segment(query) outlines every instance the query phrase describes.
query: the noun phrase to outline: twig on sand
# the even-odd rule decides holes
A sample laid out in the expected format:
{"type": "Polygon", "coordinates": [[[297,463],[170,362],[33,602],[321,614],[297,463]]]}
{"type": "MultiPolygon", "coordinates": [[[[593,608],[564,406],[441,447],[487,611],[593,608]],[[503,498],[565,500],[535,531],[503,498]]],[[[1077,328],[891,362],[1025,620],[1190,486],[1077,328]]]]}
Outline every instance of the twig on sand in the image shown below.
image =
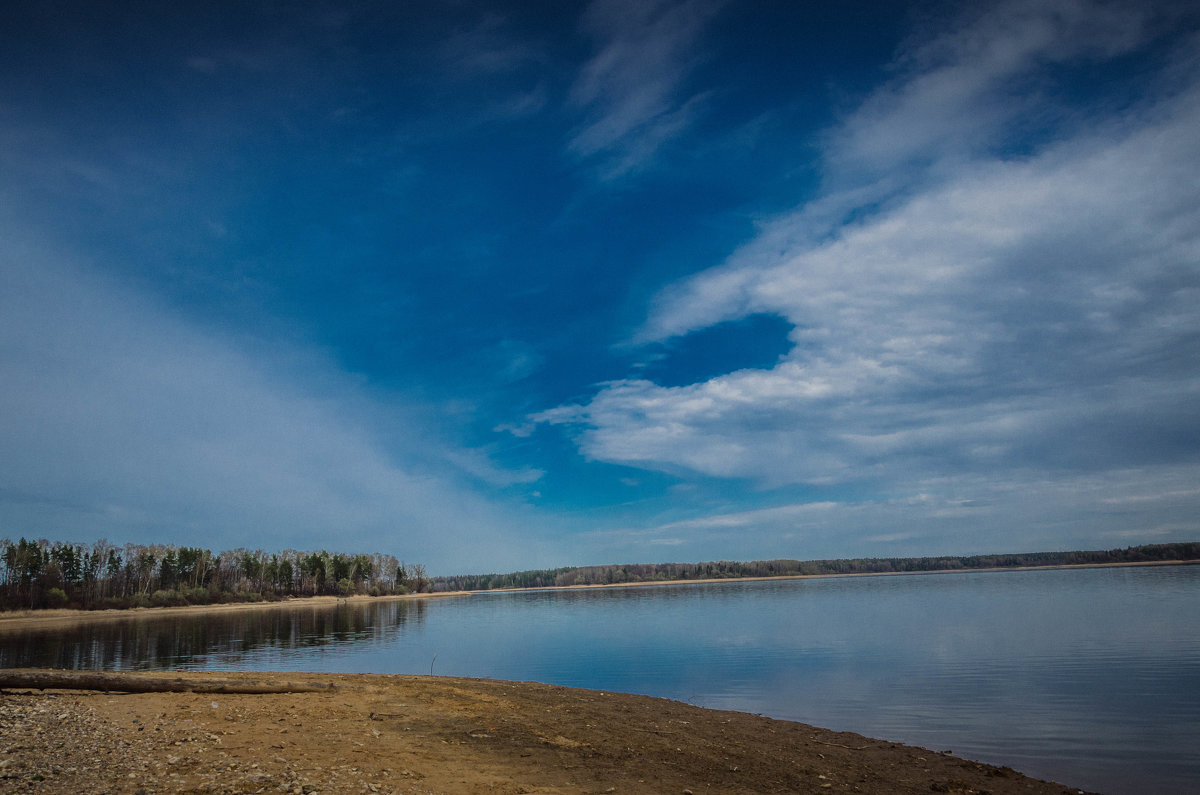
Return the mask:
{"type": "Polygon", "coordinates": [[[854,751],[860,751],[869,748],[873,743],[855,747],[837,743],[833,743],[819,740],[815,737],[811,737],[812,741],[822,745],[842,748],[854,751]]]}

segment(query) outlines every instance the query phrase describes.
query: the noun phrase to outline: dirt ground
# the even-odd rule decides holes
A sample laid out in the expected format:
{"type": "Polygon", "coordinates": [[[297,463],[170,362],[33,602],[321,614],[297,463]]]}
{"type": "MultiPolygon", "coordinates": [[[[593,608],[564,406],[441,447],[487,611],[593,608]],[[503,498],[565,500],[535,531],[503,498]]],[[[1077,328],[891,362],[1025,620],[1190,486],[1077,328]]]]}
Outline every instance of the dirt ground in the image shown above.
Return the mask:
{"type": "Polygon", "coordinates": [[[1010,770],[959,759],[951,755],[749,714],[708,710],[661,699],[525,683],[420,676],[170,673],[147,676],[194,681],[333,684],[321,692],[239,695],[180,692],[139,694],[58,690],[9,690],[0,695],[0,793],[297,793],[694,793],[1078,793],[1076,789],[1030,779],[1010,770]]]}

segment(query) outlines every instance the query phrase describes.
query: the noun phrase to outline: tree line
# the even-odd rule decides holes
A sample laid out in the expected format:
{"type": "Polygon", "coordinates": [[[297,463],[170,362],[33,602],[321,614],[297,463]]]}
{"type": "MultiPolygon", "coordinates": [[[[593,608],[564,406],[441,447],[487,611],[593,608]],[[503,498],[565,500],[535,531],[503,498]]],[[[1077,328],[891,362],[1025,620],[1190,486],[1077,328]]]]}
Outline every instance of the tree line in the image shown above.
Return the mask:
{"type": "Polygon", "coordinates": [[[273,553],[238,548],[217,553],[199,547],[127,544],[120,548],[102,540],[90,545],[20,539],[16,542],[0,539],[0,609],[30,609],[64,607],[99,609],[270,600],[304,596],[369,594],[374,596],[425,591],[430,584],[423,565],[402,563],[389,554],[349,554],[289,550],[273,553]]]}
{"type": "Polygon", "coordinates": [[[1200,543],[1190,542],[1135,546],[1108,550],[901,558],[863,558],[803,561],[784,559],[745,562],[725,561],[689,563],[632,564],[591,566],[522,571],[505,574],[463,575],[431,578],[430,587],[432,591],[483,590],[518,588],[566,587],[578,585],[606,585],[755,577],[967,570],[1179,560],[1200,560],[1200,543]]]}

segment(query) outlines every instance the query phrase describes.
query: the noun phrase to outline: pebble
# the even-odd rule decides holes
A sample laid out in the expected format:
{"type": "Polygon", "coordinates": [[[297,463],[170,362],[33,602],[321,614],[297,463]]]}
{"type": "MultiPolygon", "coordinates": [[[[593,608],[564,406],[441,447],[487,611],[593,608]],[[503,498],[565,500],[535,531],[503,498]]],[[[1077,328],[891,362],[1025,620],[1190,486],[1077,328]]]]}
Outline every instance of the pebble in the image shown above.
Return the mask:
{"type": "MultiPolygon", "coordinates": [[[[55,794],[68,792],[83,795],[120,792],[142,795],[161,795],[175,791],[228,792],[289,792],[299,795],[318,795],[322,791],[338,791],[332,782],[335,771],[321,771],[301,776],[285,767],[288,760],[274,755],[270,763],[236,759],[219,750],[222,738],[199,725],[160,715],[150,718],[126,718],[118,725],[96,714],[83,699],[67,699],[52,693],[1,693],[0,704],[0,793],[14,792],[55,794]],[[204,752],[211,749],[220,760],[203,761],[204,752]],[[155,732],[130,731],[154,723],[155,732]],[[137,787],[155,781],[156,787],[137,787]]],[[[362,789],[377,792],[365,781],[362,789]]]]}

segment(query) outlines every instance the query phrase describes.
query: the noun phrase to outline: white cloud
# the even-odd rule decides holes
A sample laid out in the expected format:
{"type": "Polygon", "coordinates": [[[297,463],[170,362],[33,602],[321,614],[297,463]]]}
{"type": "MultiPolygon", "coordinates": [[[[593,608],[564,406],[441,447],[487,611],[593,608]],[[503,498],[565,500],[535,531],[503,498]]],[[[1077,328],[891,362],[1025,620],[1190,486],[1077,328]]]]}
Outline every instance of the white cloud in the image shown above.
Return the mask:
{"type": "Polygon", "coordinates": [[[1045,114],[1046,108],[1038,102],[1049,67],[1069,62],[1100,61],[1132,50],[1156,30],[1154,15],[1148,7],[1133,4],[1060,0],[1012,0],[984,5],[964,22],[930,41],[917,41],[903,54],[898,66],[900,76],[876,90],[829,136],[828,158],[835,168],[872,171],[903,165],[907,161],[966,156],[979,147],[1004,143],[1010,122],[1036,109],[1045,114]]]}
{"type": "Polygon", "coordinates": [[[648,2],[625,0],[595,0],[584,15],[584,30],[597,41],[597,52],[581,71],[572,88],[569,101],[587,113],[587,121],[573,136],[568,149],[580,157],[604,159],[604,175],[614,177],[644,163],[666,142],[675,137],[690,125],[698,112],[702,95],[685,91],[686,80],[698,61],[697,41],[722,4],[719,0],[655,0],[648,2]]]}
{"type": "Polygon", "coordinates": [[[9,223],[0,252],[0,525],[0,535],[86,541],[105,536],[115,541],[188,543],[212,547],[314,548],[390,552],[441,571],[528,564],[529,521],[455,483],[462,471],[491,481],[530,482],[538,472],[505,473],[474,452],[455,449],[423,428],[422,416],[395,400],[380,400],[330,362],[293,344],[246,339],[191,325],[152,298],[115,283],[39,244],[16,244],[16,229],[9,223]]]}
{"type": "Polygon", "coordinates": [[[664,539],[676,550],[673,560],[745,559],[745,549],[755,549],[758,556],[809,559],[848,557],[900,557],[930,554],[985,554],[1036,550],[1095,548],[1121,544],[1155,543],[1189,537],[1196,529],[1195,467],[1166,466],[1060,477],[1051,482],[1030,471],[1003,480],[973,475],[910,480],[900,485],[907,495],[850,501],[827,500],[703,514],[691,518],[582,534],[577,540],[586,559],[602,561],[646,559],[638,552],[664,539]],[[1165,488],[1180,493],[1151,516],[1141,511],[1115,511],[1103,501],[1106,496],[1129,497],[1165,488]]]}
{"type": "Polygon", "coordinates": [[[660,469],[755,479],[768,485],[865,481],[905,494],[920,480],[992,477],[1006,483],[1028,482],[1031,470],[1065,478],[1179,465],[1196,477],[1200,422],[1193,408],[1200,391],[1200,142],[1200,68],[1192,55],[1176,61],[1173,74],[1146,88],[1147,100],[1118,114],[1102,106],[1082,125],[1086,108],[1030,154],[1005,158],[986,154],[986,144],[1021,132],[1006,125],[1029,106],[1004,104],[1004,93],[1048,62],[1091,61],[1126,52],[1147,39],[1144,14],[1117,5],[1014,3],[984,13],[972,24],[918,50],[904,77],[877,93],[831,135],[830,164],[858,160],[887,187],[832,193],[771,223],[723,265],[673,286],[659,297],[636,341],[659,341],[753,313],[777,313],[794,324],[792,353],[770,371],[739,371],[687,386],[665,388],[640,379],[609,383],[584,405],[559,407],[531,419],[577,427],[580,447],[591,458],[660,469]],[[905,163],[916,152],[941,162],[917,175],[905,163]],[[905,190],[894,190],[896,175],[914,176],[905,190]],[[857,207],[863,216],[843,226],[840,220],[857,207]],[[866,136],[897,136],[890,147],[866,136]]]}
{"type": "Polygon", "coordinates": [[[534,417],[545,422],[586,422],[582,447],[593,458],[630,463],[677,465],[720,476],[754,476],[771,482],[843,480],[874,467],[881,458],[952,454],[958,465],[990,466],[1024,459],[1035,440],[1077,432],[1081,424],[1129,419],[1141,407],[1143,426],[1175,421],[1200,387],[1193,367],[1171,367],[1195,362],[1200,320],[1200,223],[1190,209],[1200,205],[1200,176],[1188,164],[1200,161],[1200,145],[1192,134],[1200,122],[1194,97],[1186,96],[1161,111],[1154,123],[1115,141],[1078,139],[1027,161],[986,163],[961,172],[957,181],[929,190],[819,246],[795,251],[785,259],[766,251],[758,268],[747,251],[732,266],[701,275],[665,297],[647,325],[661,338],[749,312],[778,312],[795,324],[793,352],[771,371],[740,371],[689,386],[666,388],[642,380],[610,383],[585,408],[563,407],[534,417]]]}

